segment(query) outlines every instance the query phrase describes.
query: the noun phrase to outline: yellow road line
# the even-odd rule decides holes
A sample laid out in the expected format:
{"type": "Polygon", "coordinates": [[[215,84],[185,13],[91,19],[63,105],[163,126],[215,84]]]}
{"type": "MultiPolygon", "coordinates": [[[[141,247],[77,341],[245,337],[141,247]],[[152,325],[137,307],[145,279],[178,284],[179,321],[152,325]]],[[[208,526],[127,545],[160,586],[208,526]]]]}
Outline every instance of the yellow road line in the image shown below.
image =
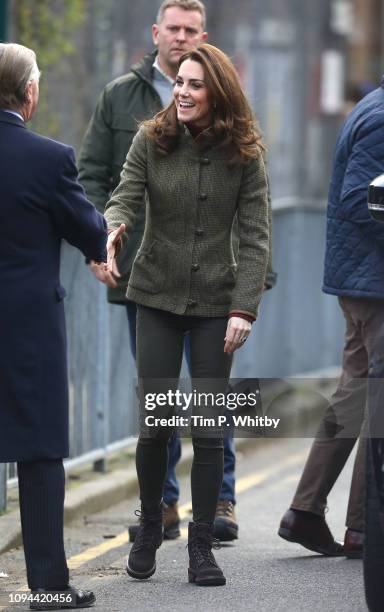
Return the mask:
{"type": "Polygon", "coordinates": [[[268,469],[261,472],[257,472],[241,478],[236,481],[236,493],[237,495],[244,492],[252,487],[257,486],[264,482],[271,476],[276,474],[282,470],[304,462],[307,452],[303,453],[298,453],[291,455],[282,462],[268,469]]]}
{"type": "MultiPolygon", "coordinates": [[[[268,469],[261,472],[257,472],[241,478],[236,481],[236,495],[242,493],[266,481],[271,475],[275,475],[287,468],[303,462],[307,455],[307,451],[291,455],[268,469]]],[[[128,543],[128,536],[127,529],[113,538],[96,546],[87,549],[77,555],[73,556],[67,561],[69,569],[73,570],[79,568],[86,563],[114,549],[122,546],[128,543]]],[[[191,501],[179,506],[179,513],[182,520],[189,516],[191,509],[191,501]]],[[[277,483],[270,485],[274,488],[286,482],[294,480],[295,476],[290,475],[277,483]]],[[[181,528],[181,536],[184,540],[187,536],[187,528],[181,528]]],[[[28,587],[24,586],[17,591],[27,591],[28,587]]],[[[0,606],[0,610],[5,609],[0,606]]]]}
{"type": "MultiPolygon", "coordinates": [[[[78,568],[87,562],[112,550],[128,543],[128,532],[125,531],[107,541],[93,547],[87,549],[81,553],[70,558],[67,562],[69,569],[76,569],[78,568]]],[[[191,508],[191,503],[189,502],[179,507],[179,513],[181,520],[187,517],[191,508]]]]}
{"type": "MultiPolygon", "coordinates": [[[[261,472],[257,472],[247,476],[240,478],[236,480],[236,495],[237,495],[255,486],[259,485],[272,475],[277,473],[283,469],[294,465],[303,463],[308,451],[305,452],[297,453],[291,455],[278,464],[268,469],[261,472]]],[[[191,501],[179,506],[179,514],[181,520],[187,518],[190,513],[192,508],[191,501]]]]}
{"type": "Polygon", "coordinates": [[[128,543],[128,534],[127,530],[114,537],[100,544],[93,547],[87,549],[81,553],[72,557],[67,561],[69,569],[76,569],[91,560],[106,553],[115,548],[117,548],[128,543]]]}
{"type": "Polygon", "coordinates": [[[180,520],[183,520],[190,516],[192,509],[192,505],[191,501],[188,501],[188,502],[184,504],[179,506],[179,512],[180,520]]]}
{"type": "MultiPolygon", "coordinates": [[[[72,570],[77,569],[86,563],[106,553],[111,550],[128,543],[128,533],[126,531],[113,538],[96,546],[87,549],[81,553],[70,558],[67,561],[68,568],[72,570]]],[[[26,585],[21,586],[23,587],[16,589],[19,591],[28,591],[29,587],[26,585]]],[[[0,610],[5,609],[0,606],[0,610]]]]}
{"type": "MultiPolygon", "coordinates": [[[[292,483],[297,481],[300,475],[296,474],[294,475],[290,475],[268,486],[268,493],[276,489],[280,489],[284,486],[292,483]]],[[[250,477],[247,484],[246,482],[246,478],[242,479],[244,481],[244,485],[241,490],[243,491],[259,484],[264,481],[264,478],[254,478],[250,477]],[[246,484],[250,485],[246,487],[246,484]]],[[[180,539],[188,539],[188,527],[184,527],[180,529],[180,539]]],[[[238,487],[236,487],[238,494],[238,487]]]]}
{"type": "MultiPolygon", "coordinates": [[[[270,468],[262,472],[258,472],[238,479],[236,483],[236,493],[240,494],[266,481],[268,477],[275,474],[284,469],[303,462],[306,456],[307,452],[302,452],[291,455],[270,468]]],[[[88,549],[77,555],[72,557],[68,561],[68,565],[70,569],[77,569],[87,562],[112,550],[128,543],[128,535],[126,530],[113,538],[101,544],[88,549]]],[[[190,513],[191,507],[191,501],[179,506],[179,513],[181,520],[187,518],[190,513]]],[[[187,528],[181,529],[182,536],[186,537],[187,528]]]]}

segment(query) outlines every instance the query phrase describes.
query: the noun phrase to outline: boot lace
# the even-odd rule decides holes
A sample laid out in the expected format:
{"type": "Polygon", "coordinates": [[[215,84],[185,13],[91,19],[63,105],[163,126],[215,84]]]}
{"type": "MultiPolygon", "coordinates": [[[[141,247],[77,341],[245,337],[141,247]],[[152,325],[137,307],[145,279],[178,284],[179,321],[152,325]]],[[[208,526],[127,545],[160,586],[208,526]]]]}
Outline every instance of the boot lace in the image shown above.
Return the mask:
{"type": "Polygon", "coordinates": [[[214,556],[211,549],[218,550],[221,548],[220,542],[218,539],[210,537],[211,538],[199,536],[198,534],[191,539],[190,544],[193,553],[196,557],[199,564],[206,563],[217,566],[214,556]]]}
{"type": "Polygon", "coordinates": [[[221,517],[232,518],[233,514],[233,505],[231,501],[222,500],[224,501],[218,501],[216,513],[216,517],[221,517]]]}
{"type": "Polygon", "coordinates": [[[137,533],[135,539],[134,545],[135,550],[143,548],[147,548],[152,549],[158,542],[159,536],[158,531],[158,527],[159,517],[156,515],[147,515],[140,510],[135,510],[134,514],[140,519],[140,525],[137,533]]]}

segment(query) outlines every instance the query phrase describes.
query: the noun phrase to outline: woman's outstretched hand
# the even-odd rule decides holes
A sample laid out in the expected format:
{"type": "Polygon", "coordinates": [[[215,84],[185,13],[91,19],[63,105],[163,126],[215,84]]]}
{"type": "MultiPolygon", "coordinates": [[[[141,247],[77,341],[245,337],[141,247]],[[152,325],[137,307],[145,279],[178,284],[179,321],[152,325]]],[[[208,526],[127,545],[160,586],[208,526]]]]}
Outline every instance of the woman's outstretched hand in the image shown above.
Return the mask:
{"type": "Polygon", "coordinates": [[[251,329],[251,323],[248,321],[240,317],[233,316],[229,318],[226,333],[225,339],[224,353],[233,353],[234,351],[242,346],[250,333],[251,329]]]}
{"type": "Polygon", "coordinates": [[[107,246],[107,260],[106,271],[112,274],[116,277],[120,277],[121,275],[118,269],[116,261],[116,256],[118,252],[118,247],[121,242],[121,236],[125,230],[125,224],[121,224],[121,225],[110,233],[108,237],[107,246]]]}
{"type": "Polygon", "coordinates": [[[108,287],[113,288],[117,287],[116,278],[119,278],[121,275],[118,269],[116,261],[116,257],[118,246],[121,240],[121,236],[125,229],[125,225],[121,223],[120,227],[114,230],[109,234],[107,244],[107,263],[98,263],[94,261],[90,261],[90,267],[93,274],[97,279],[107,285],[108,287]]]}
{"type": "Polygon", "coordinates": [[[112,274],[106,271],[106,263],[98,263],[92,260],[90,262],[90,268],[95,278],[109,287],[114,288],[118,285],[117,284],[112,274]]]}

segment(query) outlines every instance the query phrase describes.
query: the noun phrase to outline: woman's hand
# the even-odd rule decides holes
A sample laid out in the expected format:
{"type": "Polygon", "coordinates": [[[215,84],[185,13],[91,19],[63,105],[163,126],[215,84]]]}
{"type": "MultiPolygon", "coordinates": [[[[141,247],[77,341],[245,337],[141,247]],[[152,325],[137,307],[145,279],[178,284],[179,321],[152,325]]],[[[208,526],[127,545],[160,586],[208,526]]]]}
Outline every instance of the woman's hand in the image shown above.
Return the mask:
{"type": "Polygon", "coordinates": [[[226,333],[225,339],[224,353],[233,353],[234,351],[242,346],[250,333],[251,329],[251,323],[248,321],[240,317],[233,316],[229,318],[226,333]]]}
{"type": "Polygon", "coordinates": [[[92,260],[91,260],[89,265],[92,272],[95,277],[101,282],[107,285],[108,287],[113,288],[117,287],[116,281],[114,277],[111,273],[107,271],[106,264],[104,263],[98,263],[92,260]]]}
{"type": "Polygon", "coordinates": [[[106,271],[112,274],[116,277],[120,277],[121,275],[118,269],[116,261],[117,248],[121,241],[121,236],[125,230],[125,224],[121,224],[120,226],[109,234],[107,244],[107,260],[106,271]]]}

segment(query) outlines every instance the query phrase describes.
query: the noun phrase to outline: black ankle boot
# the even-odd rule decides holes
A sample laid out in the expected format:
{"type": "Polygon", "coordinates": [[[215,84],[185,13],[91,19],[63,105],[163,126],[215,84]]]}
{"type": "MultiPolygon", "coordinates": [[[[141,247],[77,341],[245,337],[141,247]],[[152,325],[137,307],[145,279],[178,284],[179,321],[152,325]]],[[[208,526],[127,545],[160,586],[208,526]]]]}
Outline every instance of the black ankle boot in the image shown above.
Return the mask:
{"type": "Polygon", "coordinates": [[[188,576],[189,582],[193,582],[200,586],[216,586],[223,585],[227,582],[222,571],[217,564],[212,552],[213,536],[212,538],[213,524],[207,523],[196,523],[190,522],[188,529],[188,543],[189,561],[188,576]]]}
{"type": "Polygon", "coordinates": [[[140,514],[140,525],[137,533],[127,561],[127,571],[130,576],[137,579],[146,579],[153,575],[156,569],[156,550],[161,545],[163,538],[163,526],[162,505],[158,511],[149,513],[142,507],[140,514]]]}

